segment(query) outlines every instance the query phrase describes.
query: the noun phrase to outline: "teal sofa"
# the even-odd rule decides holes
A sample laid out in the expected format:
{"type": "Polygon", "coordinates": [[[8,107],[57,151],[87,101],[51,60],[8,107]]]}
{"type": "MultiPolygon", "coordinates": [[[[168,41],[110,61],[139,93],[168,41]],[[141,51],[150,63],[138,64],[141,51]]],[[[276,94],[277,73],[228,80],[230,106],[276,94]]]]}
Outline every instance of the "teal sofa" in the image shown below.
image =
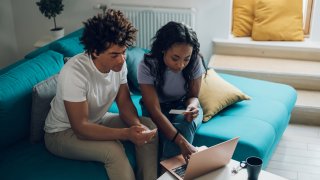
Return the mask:
{"type": "MultiPolygon", "coordinates": [[[[79,36],[83,33],[81,29],[28,54],[21,60],[14,64],[0,70],[0,179],[4,180],[15,179],[79,179],[108,179],[102,163],[81,161],[66,159],[55,156],[46,150],[43,142],[31,143],[29,139],[30,133],[30,120],[32,105],[32,88],[38,83],[58,73],[64,64],[64,59],[83,51],[83,47],[79,42],[79,36]]],[[[264,168],[266,167],[290,119],[290,115],[296,101],[297,94],[293,88],[287,85],[252,79],[225,74],[219,74],[224,79],[237,87],[253,99],[236,103],[226,108],[200,127],[196,133],[194,144],[198,146],[203,145],[210,146],[240,135],[240,140],[232,158],[240,161],[249,156],[260,156],[264,161],[264,168]]],[[[132,98],[140,116],[141,112],[139,103],[140,95],[136,77],[137,65],[147,50],[139,48],[129,48],[127,52],[128,82],[132,94],[132,98]]],[[[131,143],[125,141],[126,152],[131,164],[135,168],[134,148],[131,143]]],[[[118,112],[117,106],[113,104],[109,111],[118,112]]]]}

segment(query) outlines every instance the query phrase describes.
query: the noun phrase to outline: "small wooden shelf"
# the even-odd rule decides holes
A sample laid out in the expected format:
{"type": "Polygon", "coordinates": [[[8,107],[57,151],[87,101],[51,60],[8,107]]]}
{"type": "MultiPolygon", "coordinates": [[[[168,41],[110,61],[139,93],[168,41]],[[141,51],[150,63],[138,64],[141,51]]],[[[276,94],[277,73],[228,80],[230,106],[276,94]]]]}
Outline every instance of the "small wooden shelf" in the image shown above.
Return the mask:
{"type": "Polygon", "coordinates": [[[45,36],[35,42],[33,46],[37,48],[43,47],[44,46],[55,40],[54,38],[48,35],[46,36],[45,36]]]}

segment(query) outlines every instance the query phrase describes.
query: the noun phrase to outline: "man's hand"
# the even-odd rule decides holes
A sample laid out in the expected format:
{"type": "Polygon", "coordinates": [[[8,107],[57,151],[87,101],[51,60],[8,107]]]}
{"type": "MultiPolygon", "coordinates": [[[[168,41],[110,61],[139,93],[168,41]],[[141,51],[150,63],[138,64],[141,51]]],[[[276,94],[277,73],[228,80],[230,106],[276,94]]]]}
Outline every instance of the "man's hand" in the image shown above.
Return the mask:
{"type": "Polygon", "coordinates": [[[148,143],[155,135],[157,131],[157,129],[150,130],[149,128],[143,125],[135,125],[128,128],[128,139],[134,143],[134,144],[138,145],[142,145],[148,143]]]}

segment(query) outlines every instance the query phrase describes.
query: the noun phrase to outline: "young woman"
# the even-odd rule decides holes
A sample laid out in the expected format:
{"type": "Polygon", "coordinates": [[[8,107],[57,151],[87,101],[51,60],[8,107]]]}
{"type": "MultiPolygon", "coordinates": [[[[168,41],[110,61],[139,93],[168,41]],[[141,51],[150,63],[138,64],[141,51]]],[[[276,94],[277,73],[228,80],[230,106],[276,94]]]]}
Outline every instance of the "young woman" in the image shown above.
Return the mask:
{"type": "Polygon", "coordinates": [[[202,122],[203,114],[201,107],[199,105],[198,96],[201,84],[201,79],[202,75],[206,70],[203,59],[199,53],[199,43],[195,32],[190,28],[183,24],[175,22],[169,22],[158,30],[153,40],[151,52],[144,57],[139,66],[138,73],[138,80],[142,94],[142,98],[140,102],[142,107],[143,115],[151,117],[157,126],[159,130],[161,148],[159,153],[162,160],[182,153],[183,157],[188,160],[191,154],[197,151],[192,144],[195,132],[202,122]],[[170,109],[181,109],[186,111],[182,114],[169,114],[170,109]]]}

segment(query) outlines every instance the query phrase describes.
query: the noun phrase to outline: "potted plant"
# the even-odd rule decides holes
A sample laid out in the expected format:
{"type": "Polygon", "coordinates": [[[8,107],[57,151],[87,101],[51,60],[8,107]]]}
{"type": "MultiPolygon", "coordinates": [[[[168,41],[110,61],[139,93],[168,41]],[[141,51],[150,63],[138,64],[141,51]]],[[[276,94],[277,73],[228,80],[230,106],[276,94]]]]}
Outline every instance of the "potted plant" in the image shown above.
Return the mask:
{"type": "Polygon", "coordinates": [[[52,33],[53,38],[56,39],[60,38],[64,36],[64,28],[62,27],[58,27],[56,23],[56,16],[60,14],[63,10],[64,5],[62,4],[62,0],[41,0],[38,2],[36,2],[36,4],[39,8],[40,12],[46,17],[49,19],[53,18],[54,22],[54,28],[50,29],[50,30],[52,33]]]}

